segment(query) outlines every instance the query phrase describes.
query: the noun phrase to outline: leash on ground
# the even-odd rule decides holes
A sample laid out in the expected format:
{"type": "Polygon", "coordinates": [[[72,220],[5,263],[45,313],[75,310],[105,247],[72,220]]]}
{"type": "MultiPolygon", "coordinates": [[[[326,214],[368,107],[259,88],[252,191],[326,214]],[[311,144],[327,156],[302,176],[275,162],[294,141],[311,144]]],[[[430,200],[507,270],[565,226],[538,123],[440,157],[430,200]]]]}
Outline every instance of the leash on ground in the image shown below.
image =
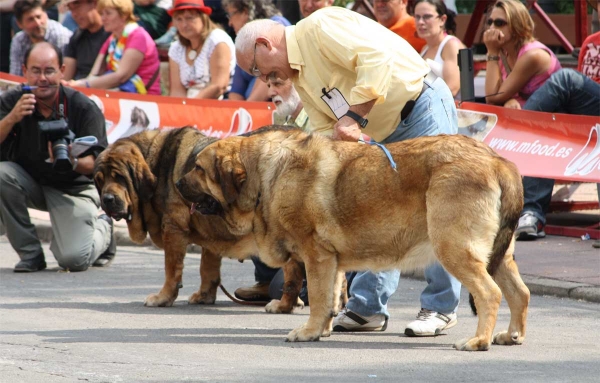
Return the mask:
{"type": "Polygon", "coordinates": [[[240,300],[231,295],[225,288],[221,283],[219,286],[225,295],[231,300],[235,303],[237,303],[241,305],[258,306],[264,306],[270,302],[264,301],[246,301],[240,300]]]}

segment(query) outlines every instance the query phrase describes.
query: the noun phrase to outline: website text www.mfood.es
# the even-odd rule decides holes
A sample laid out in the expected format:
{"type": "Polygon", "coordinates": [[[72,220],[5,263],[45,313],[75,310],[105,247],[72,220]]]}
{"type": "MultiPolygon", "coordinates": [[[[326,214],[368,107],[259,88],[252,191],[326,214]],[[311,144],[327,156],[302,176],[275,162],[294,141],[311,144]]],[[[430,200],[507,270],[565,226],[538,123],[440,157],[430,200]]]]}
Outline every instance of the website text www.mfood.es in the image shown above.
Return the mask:
{"type": "Polygon", "coordinates": [[[490,147],[498,151],[505,151],[528,154],[551,157],[566,158],[570,155],[574,148],[563,146],[559,141],[552,145],[546,144],[541,144],[538,139],[532,142],[511,140],[498,138],[492,138],[489,144],[490,147]]]}

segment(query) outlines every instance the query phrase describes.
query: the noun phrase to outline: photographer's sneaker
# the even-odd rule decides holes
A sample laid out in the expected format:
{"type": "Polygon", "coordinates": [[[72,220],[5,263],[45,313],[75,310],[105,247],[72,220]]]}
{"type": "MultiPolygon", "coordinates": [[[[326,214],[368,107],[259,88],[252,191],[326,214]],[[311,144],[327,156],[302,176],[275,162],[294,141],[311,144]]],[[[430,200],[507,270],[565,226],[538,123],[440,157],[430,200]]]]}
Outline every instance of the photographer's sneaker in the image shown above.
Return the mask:
{"type": "Polygon", "coordinates": [[[370,316],[364,317],[345,308],[333,319],[333,331],[338,332],[351,332],[374,331],[386,331],[388,320],[383,314],[377,314],[370,316]]]}
{"type": "Polygon", "coordinates": [[[405,335],[410,337],[425,336],[435,336],[440,334],[444,330],[451,328],[457,324],[457,316],[455,312],[447,315],[432,311],[422,308],[418,314],[416,320],[408,324],[405,330],[405,335]]]}
{"type": "Polygon", "coordinates": [[[109,222],[111,239],[108,247],[105,252],[100,255],[92,265],[95,267],[106,267],[110,265],[114,259],[116,252],[116,240],[114,230],[114,224],[112,218],[105,214],[101,214],[98,218],[109,222]]]}
{"type": "Polygon", "coordinates": [[[519,219],[517,228],[515,233],[518,240],[533,240],[539,238],[544,238],[546,235],[544,231],[544,226],[542,222],[536,217],[530,213],[524,213],[519,219]]]}

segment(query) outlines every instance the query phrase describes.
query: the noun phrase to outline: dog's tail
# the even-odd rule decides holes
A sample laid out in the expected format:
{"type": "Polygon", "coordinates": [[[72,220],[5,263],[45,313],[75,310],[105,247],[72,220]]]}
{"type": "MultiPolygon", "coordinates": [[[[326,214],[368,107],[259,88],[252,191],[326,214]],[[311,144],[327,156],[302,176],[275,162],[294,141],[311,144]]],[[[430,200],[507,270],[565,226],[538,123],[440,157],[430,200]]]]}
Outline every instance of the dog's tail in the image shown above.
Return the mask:
{"type": "MultiPolygon", "coordinates": [[[[501,157],[498,157],[498,164],[496,167],[496,174],[501,191],[500,202],[500,225],[494,241],[491,254],[488,262],[487,271],[493,277],[504,258],[513,238],[523,206],[523,189],[521,177],[515,165],[501,157]]],[[[473,296],[469,293],[469,303],[474,314],[477,314],[474,302],[473,296]]]]}

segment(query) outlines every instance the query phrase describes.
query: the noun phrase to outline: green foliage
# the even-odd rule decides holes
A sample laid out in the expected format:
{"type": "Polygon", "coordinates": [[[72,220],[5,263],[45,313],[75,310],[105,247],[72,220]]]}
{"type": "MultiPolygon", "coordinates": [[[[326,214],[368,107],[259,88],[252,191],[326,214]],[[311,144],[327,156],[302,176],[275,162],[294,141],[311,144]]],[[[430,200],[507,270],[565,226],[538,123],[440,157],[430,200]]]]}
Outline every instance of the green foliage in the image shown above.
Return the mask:
{"type": "Polygon", "coordinates": [[[342,7],[346,7],[347,4],[352,2],[352,0],[335,0],[333,5],[342,7]]]}
{"type": "Polygon", "coordinates": [[[473,12],[475,5],[476,0],[456,0],[456,7],[459,14],[469,14],[473,12]]]}

